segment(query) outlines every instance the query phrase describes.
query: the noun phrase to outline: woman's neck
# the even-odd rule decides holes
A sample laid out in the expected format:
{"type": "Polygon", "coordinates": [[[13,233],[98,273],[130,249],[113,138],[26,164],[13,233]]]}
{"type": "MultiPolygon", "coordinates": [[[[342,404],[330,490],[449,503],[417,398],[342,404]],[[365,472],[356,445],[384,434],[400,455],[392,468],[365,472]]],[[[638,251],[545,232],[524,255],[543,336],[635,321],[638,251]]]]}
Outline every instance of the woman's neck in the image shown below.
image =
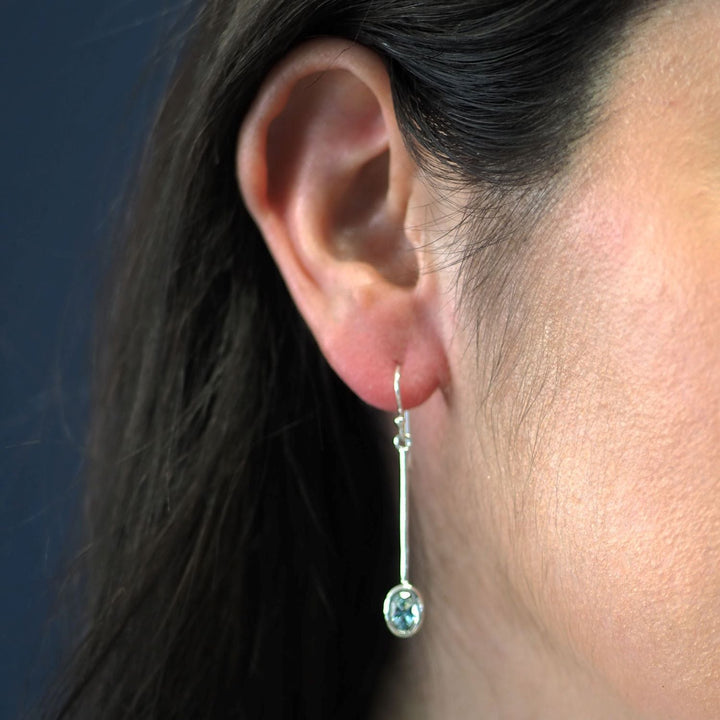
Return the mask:
{"type": "Polygon", "coordinates": [[[486,612],[486,608],[469,600],[463,603],[449,603],[455,595],[425,589],[427,616],[419,634],[411,639],[396,641],[402,644],[395,659],[384,674],[373,720],[564,720],[639,720],[587,670],[557,654],[553,648],[546,646],[536,629],[521,624],[509,625],[506,618],[486,612]],[[485,617],[474,621],[468,619],[475,611],[485,617]]]}

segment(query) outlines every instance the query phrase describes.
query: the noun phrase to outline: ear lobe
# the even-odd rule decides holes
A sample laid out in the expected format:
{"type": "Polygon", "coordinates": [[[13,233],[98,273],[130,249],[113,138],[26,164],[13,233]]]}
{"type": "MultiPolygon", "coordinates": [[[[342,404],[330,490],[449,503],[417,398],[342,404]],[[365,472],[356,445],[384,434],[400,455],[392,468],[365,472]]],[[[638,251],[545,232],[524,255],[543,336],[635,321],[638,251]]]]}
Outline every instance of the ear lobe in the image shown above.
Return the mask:
{"type": "Polygon", "coordinates": [[[444,353],[435,321],[436,289],[431,274],[421,272],[426,262],[419,237],[410,237],[412,201],[420,185],[415,165],[406,149],[396,123],[388,77],[382,61],[371,51],[346,41],[327,39],[305,44],[289,55],[266,79],[240,130],[237,162],[238,178],[245,203],[258,225],[296,303],[331,366],[356,394],[371,404],[387,410],[394,408],[393,376],[396,365],[402,365],[402,393],[406,408],[423,402],[441,382],[445,369],[444,353]]]}

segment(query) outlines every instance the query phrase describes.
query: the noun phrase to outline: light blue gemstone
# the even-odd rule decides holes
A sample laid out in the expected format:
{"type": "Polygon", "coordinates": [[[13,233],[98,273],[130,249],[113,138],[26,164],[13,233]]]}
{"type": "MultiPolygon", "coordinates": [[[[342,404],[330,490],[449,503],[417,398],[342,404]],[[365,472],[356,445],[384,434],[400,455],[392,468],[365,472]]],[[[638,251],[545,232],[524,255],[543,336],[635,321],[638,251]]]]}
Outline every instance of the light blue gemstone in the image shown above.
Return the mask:
{"type": "Polygon", "coordinates": [[[424,609],[422,599],[418,591],[410,585],[402,584],[390,590],[386,597],[383,610],[386,622],[391,632],[399,637],[408,637],[416,633],[422,622],[424,609]]]}

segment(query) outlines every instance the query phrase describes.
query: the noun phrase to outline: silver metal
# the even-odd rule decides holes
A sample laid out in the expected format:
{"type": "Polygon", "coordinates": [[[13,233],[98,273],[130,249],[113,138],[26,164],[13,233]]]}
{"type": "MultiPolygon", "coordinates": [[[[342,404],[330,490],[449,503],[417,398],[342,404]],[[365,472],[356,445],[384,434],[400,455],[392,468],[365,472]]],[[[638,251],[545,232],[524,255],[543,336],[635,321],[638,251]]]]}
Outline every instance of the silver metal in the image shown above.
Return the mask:
{"type": "Polygon", "coordinates": [[[399,455],[399,475],[400,479],[399,496],[400,536],[400,580],[402,584],[408,584],[409,565],[408,546],[408,519],[407,515],[408,495],[407,483],[408,467],[408,453],[412,445],[412,437],[411,439],[409,413],[403,409],[400,391],[400,370],[399,366],[395,369],[394,384],[398,413],[394,421],[398,428],[398,432],[393,441],[399,455]]]}
{"type": "Polygon", "coordinates": [[[400,367],[396,366],[394,378],[394,389],[397,407],[397,415],[394,420],[398,430],[393,442],[399,454],[399,526],[400,554],[400,584],[392,588],[387,594],[383,607],[383,613],[388,627],[395,636],[405,638],[414,635],[419,629],[423,621],[424,604],[421,593],[409,583],[408,483],[409,453],[412,443],[409,413],[403,407],[400,386],[400,367]]]}

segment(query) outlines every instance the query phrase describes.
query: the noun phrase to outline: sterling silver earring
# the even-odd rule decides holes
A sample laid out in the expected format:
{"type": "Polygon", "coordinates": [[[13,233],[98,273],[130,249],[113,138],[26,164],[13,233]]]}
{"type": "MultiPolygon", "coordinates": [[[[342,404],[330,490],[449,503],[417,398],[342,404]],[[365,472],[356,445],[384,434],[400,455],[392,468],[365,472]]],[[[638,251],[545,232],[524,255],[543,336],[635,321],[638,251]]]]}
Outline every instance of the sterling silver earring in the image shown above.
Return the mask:
{"type": "Polygon", "coordinates": [[[399,431],[393,440],[399,455],[399,476],[400,486],[399,490],[400,540],[400,582],[387,593],[383,606],[383,612],[388,629],[397,637],[406,638],[415,634],[419,629],[423,621],[424,605],[421,594],[408,580],[409,559],[408,554],[408,519],[407,512],[408,490],[408,472],[409,454],[412,442],[410,431],[409,413],[403,409],[400,390],[400,367],[396,366],[394,378],[394,389],[397,405],[397,415],[394,421],[399,431]]]}

